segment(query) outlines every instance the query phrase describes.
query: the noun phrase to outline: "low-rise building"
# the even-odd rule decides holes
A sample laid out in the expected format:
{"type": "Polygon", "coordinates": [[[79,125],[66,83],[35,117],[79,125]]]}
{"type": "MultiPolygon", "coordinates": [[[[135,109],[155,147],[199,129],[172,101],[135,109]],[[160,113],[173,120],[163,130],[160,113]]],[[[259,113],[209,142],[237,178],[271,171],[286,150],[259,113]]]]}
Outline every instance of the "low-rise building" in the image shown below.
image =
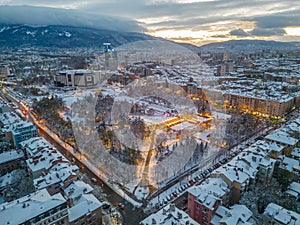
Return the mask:
{"type": "Polygon", "coordinates": [[[85,183],[82,181],[74,181],[64,188],[64,194],[68,199],[69,211],[68,209],[69,215],[69,224],[74,225],[80,224],[84,224],[95,225],[102,224],[102,213],[101,209],[102,203],[99,202],[92,193],[93,189],[90,185],[85,183]]]}
{"type": "Polygon", "coordinates": [[[188,212],[191,218],[200,224],[210,224],[211,219],[213,214],[216,210],[220,204],[227,205],[229,204],[230,189],[226,183],[220,178],[210,178],[201,184],[202,185],[191,187],[188,191],[188,212]]]}
{"type": "Polygon", "coordinates": [[[297,147],[293,149],[291,153],[291,157],[298,160],[299,162],[300,160],[300,148],[297,147]]]}
{"type": "Polygon", "coordinates": [[[300,224],[300,214],[297,213],[293,211],[288,210],[278,205],[273,203],[269,203],[265,210],[263,215],[263,219],[262,224],[265,225],[281,225],[292,224],[297,225],[295,224],[300,224]]]}
{"type": "Polygon", "coordinates": [[[282,171],[286,171],[290,173],[291,176],[295,175],[295,178],[299,176],[300,172],[300,162],[298,160],[288,157],[284,156],[280,156],[278,159],[278,165],[279,163],[277,170],[278,168],[277,174],[278,174],[282,171]]]}
{"type": "Polygon", "coordinates": [[[211,225],[247,225],[256,224],[254,220],[252,218],[252,213],[246,206],[242,205],[234,205],[229,208],[227,208],[223,206],[218,207],[211,221],[211,225]]]}
{"type": "Polygon", "coordinates": [[[20,163],[25,159],[24,157],[24,153],[20,150],[9,150],[11,151],[6,151],[1,153],[0,156],[0,174],[3,175],[16,169],[17,169],[21,168],[22,164],[20,163]]]}
{"type": "Polygon", "coordinates": [[[286,192],[285,192],[289,198],[290,197],[295,198],[296,201],[300,201],[300,183],[294,182],[292,182],[287,188],[286,192]]]}
{"type": "Polygon", "coordinates": [[[284,146],[284,154],[290,154],[293,148],[296,147],[299,141],[299,139],[292,137],[286,132],[279,129],[280,130],[276,130],[266,136],[265,139],[270,142],[274,142],[284,146]]]}
{"type": "Polygon", "coordinates": [[[142,221],[141,220],[140,225],[152,225],[156,224],[163,225],[169,225],[173,224],[180,225],[199,225],[199,223],[198,223],[191,218],[190,218],[188,214],[181,210],[175,207],[175,204],[169,204],[159,211],[149,216],[142,221]]]}
{"type": "Polygon", "coordinates": [[[235,204],[239,202],[241,196],[241,192],[247,190],[251,180],[251,177],[245,172],[243,168],[239,168],[235,166],[230,164],[226,164],[212,172],[211,177],[216,178],[222,178],[229,187],[230,188],[232,193],[231,195],[230,202],[231,204],[235,204]]]}
{"type": "MultiPolygon", "coordinates": [[[[283,153],[285,146],[276,142],[270,141],[260,140],[256,142],[251,146],[251,147],[262,151],[267,154],[271,157],[275,159],[277,159],[278,156],[283,155],[283,153]]],[[[256,150],[252,152],[259,152],[256,150]]]]}
{"type": "Polygon", "coordinates": [[[11,202],[4,203],[0,205],[0,212],[1,224],[5,225],[26,224],[34,224],[38,225],[45,224],[68,224],[68,206],[66,200],[60,193],[52,196],[48,193],[46,189],[43,189],[18,199],[11,202]]]}
{"type": "Polygon", "coordinates": [[[66,166],[71,166],[69,161],[59,152],[54,148],[46,145],[47,146],[38,147],[36,144],[36,149],[33,149],[27,150],[27,147],[25,147],[25,150],[30,156],[30,158],[26,160],[26,163],[28,167],[28,169],[34,180],[45,174],[47,174],[52,168],[57,167],[55,171],[58,171],[66,166]]]}
{"type": "Polygon", "coordinates": [[[273,159],[266,155],[253,153],[254,152],[246,152],[241,155],[241,157],[240,161],[244,161],[247,165],[245,167],[246,171],[248,167],[251,167],[256,170],[256,177],[255,179],[261,182],[270,182],[272,178],[275,166],[276,160],[273,159]]]}
{"type": "Polygon", "coordinates": [[[78,178],[76,173],[74,172],[79,169],[78,168],[77,166],[67,166],[67,164],[64,168],[58,167],[58,169],[49,171],[47,174],[36,179],[34,179],[34,185],[37,190],[46,188],[49,193],[51,194],[55,194],[62,191],[62,187],[63,188],[67,186],[72,182],[77,180],[78,178]]]}

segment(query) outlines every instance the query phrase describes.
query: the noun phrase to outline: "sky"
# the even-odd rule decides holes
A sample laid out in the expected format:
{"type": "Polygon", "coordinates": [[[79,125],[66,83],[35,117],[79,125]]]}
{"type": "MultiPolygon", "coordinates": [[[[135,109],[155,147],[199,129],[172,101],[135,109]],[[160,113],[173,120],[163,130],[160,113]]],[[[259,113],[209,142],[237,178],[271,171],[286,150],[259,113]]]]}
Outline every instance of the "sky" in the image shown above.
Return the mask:
{"type": "Polygon", "coordinates": [[[294,0],[252,0],[248,1],[244,0],[87,0],[83,1],[75,0],[0,0],[0,5],[19,5],[42,6],[69,9],[81,10],[94,14],[122,17],[131,20],[137,21],[137,24],[142,27],[145,32],[151,35],[165,38],[176,41],[185,42],[200,45],[212,42],[232,40],[233,39],[254,39],[284,41],[300,41],[300,1],[294,0]]]}

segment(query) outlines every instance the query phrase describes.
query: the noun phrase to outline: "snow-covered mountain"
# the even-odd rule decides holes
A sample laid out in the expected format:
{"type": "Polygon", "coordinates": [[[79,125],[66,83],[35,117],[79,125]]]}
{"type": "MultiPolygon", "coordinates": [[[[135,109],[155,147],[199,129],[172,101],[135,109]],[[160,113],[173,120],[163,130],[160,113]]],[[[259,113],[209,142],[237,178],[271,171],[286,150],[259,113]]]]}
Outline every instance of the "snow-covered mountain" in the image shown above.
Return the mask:
{"type": "Polygon", "coordinates": [[[112,43],[113,46],[117,46],[135,41],[148,40],[152,40],[155,38],[142,33],[132,32],[126,32],[107,30],[100,30],[92,28],[88,28],[68,26],[49,25],[45,26],[14,24],[0,24],[0,47],[16,47],[27,46],[50,47],[66,48],[87,47],[97,47],[102,46],[103,43],[108,42],[112,43]]]}
{"type": "Polygon", "coordinates": [[[108,30],[124,32],[141,32],[145,31],[145,28],[135,21],[119,17],[115,17],[104,15],[95,14],[80,10],[70,9],[53,8],[47,7],[23,6],[0,6],[0,24],[27,24],[35,26],[54,25],[66,26],[81,27],[97,29],[104,30],[108,30]]]}
{"type": "Polygon", "coordinates": [[[114,47],[123,44],[135,41],[146,40],[151,40],[155,38],[142,33],[146,30],[135,21],[122,18],[103,15],[92,14],[84,11],[63,9],[44,7],[22,6],[0,6],[0,47],[12,47],[29,46],[52,47],[66,48],[79,47],[99,47],[105,42],[110,42],[114,47]]]}

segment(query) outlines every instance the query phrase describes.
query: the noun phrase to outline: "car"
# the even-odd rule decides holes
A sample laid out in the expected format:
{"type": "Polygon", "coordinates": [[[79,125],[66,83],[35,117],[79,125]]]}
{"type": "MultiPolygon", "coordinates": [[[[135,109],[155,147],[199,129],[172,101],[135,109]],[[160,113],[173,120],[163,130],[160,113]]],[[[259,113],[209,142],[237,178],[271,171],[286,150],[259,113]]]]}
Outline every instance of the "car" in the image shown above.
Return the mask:
{"type": "Polygon", "coordinates": [[[102,197],[98,199],[100,202],[104,202],[105,200],[106,199],[102,197]]]}
{"type": "Polygon", "coordinates": [[[120,208],[123,210],[124,210],[125,206],[123,203],[119,203],[118,206],[120,208]]]}
{"type": "Polygon", "coordinates": [[[175,192],[172,193],[175,198],[179,195],[175,192]]]}
{"type": "Polygon", "coordinates": [[[102,206],[102,208],[108,210],[106,209],[110,209],[111,205],[107,204],[109,203],[104,203],[102,206]]]}
{"type": "Polygon", "coordinates": [[[91,180],[93,183],[97,183],[98,182],[96,178],[91,178],[91,180]]]}
{"type": "Polygon", "coordinates": [[[183,191],[183,187],[181,185],[178,190],[179,194],[180,193],[183,191]]]}
{"type": "Polygon", "coordinates": [[[182,210],[183,211],[185,212],[188,208],[187,207],[183,207],[182,210]]]}
{"type": "Polygon", "coordinates": [[[191,179],[189,182],[190,186],[193,186],[195,184],[191,179]]]}

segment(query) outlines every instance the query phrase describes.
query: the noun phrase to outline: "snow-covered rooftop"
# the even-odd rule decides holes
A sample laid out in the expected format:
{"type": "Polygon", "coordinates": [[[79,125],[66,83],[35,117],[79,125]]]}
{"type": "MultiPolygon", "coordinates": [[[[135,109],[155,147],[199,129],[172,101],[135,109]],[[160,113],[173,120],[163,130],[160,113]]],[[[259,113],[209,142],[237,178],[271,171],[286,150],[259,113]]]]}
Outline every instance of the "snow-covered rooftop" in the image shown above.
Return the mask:
{"type": "Polygon", "coordinates": [[[92,194],[82,194],[80,198],[78,200],[74,201],[73,202],[73,206],[68,209],[69,213],[69,222],[71,222],[94,211],[98,209],[102,206],[102,203],[92,194]]]}
{"type": "Polygon", "coordinates": [[[300,183],[294,182],[292,182],[288,187],[286,192],[289,194],[290,194],[295,197],[298,198],[300,194],[300,183]]]}
{"type": "Polygon", "coordinates": [[[216,225],[220,224],[235,225],[248,225],[253,224],[251,221],[252,212],[245,206],[243,205],[233,205],[229,209],[223,206],[219,206],[216,212],[211,221],[211,224],[216,225]]]}
{"type": "Polygon", "coordinates": [[[279,143],[285,144],[286,145],[295,146],[296,144],[299,140],[290,136],[286,133],[280,130],[276,130],[265,137],[267,139],[265,140],[273,141],[279,143]]]}
{"type": "Polygon", "coordinates": [[[293,158],[300,159],[300,148],[297,148],[297,147],[293,149],[291,153],[291,155],[293,158]]]}
{"type": "Polygon", "coordinates": [[[212,177],[214,177],[214,175],[218,176],[221,174],[222,174],[231,182],[236,182],[242,184],[247,184],[251,181],[248,179],[250,179],[249,175],[245,172],[244,173],[243,168],[239,168],[233,165],[227,164],[221,167],[220,167],[214,171],[213,170],[212,177]]]}
{"type": "Polygon", "coordinates": [[[211,195],[212,196],[216,199],[220,199],[224,196],[230,192],[230,190],[227,184],[220,178],[209,178],[206,180],[198,186],[194,186],[188,189],[187,191],[194,196],[201,202],[206,206],[209,208],[213,208],[213,206],[212,204],[216,201],[211,201],[208,205],[206,201],[202,201],[203,199],[203,197],[211,195]]]}
{"type": "Polygon", "coordinates": [[[24,153],[20,150],[9,150],[11,151],[6,151],[0,154],[0,164],[1,164],[12,161],[17,160],[23,158],[24,158],[24,153]]]}
{"type": "Polygon", "coordinates": [[[48,193],[46,189],[43,189],[31,194],[13,201],[1,204],[0,207],[1,211],[0,212],[1,224],[21,224],[46,212],[67,202],[66,201],[63,196],[59,193],[52,196],[48,193]]]}
{"type": "Polygon", "coordinates": [[[75,170],[79,170],[77,166],[68,166],[70,167],[59,169],[61,170],[52,170],[48,172],[45,176],[40,177],[36,179],[34,179],[34,185],[36,189],[41,189],[46,188],[54,184],[66,181],[66,180],[71,179],[76,176],[75,170]]]}
{"type": "Polygon", "coordinates": [[[185,224],[194,225],[198,225],[198,223],[196,222],[188,216],[188,214],[183,211],[176,208],[174,204],[169,204],[159,211],[149,216],[142,221],[141,220],[140,225],[150,225],[154,224],[165,225],[177,224],[175,225],[187,225],[185,224]]]}
{"type": "Polygon", "coordinates": [[[300,224],[300,214],[297,213],[293,211],[288,210],[274,203],[269,203],[264,212],[264,215],[269,217],[278,222],[281,224],[300,224]]]}
{"type": "Polygon", "coordinates": [[[280,160],[280,165],[279,167],[283,169],[288,170],[290,172],[295,172],[299,173],[300,169],[300,165],[298,160],[284,156],[280,156],[278,157],[280,160]]]}
{"type": "Polygon", "coordinates": [[[69,185],[65,188],[64,187],[64,192],[67,197],[68,195],[68,198],[75,198],[83,194],[88,194],[92,192],[93,190],[93,188],[88,184],[80,180],[76,180],[78,181],[74,181],[69,185]]]}

